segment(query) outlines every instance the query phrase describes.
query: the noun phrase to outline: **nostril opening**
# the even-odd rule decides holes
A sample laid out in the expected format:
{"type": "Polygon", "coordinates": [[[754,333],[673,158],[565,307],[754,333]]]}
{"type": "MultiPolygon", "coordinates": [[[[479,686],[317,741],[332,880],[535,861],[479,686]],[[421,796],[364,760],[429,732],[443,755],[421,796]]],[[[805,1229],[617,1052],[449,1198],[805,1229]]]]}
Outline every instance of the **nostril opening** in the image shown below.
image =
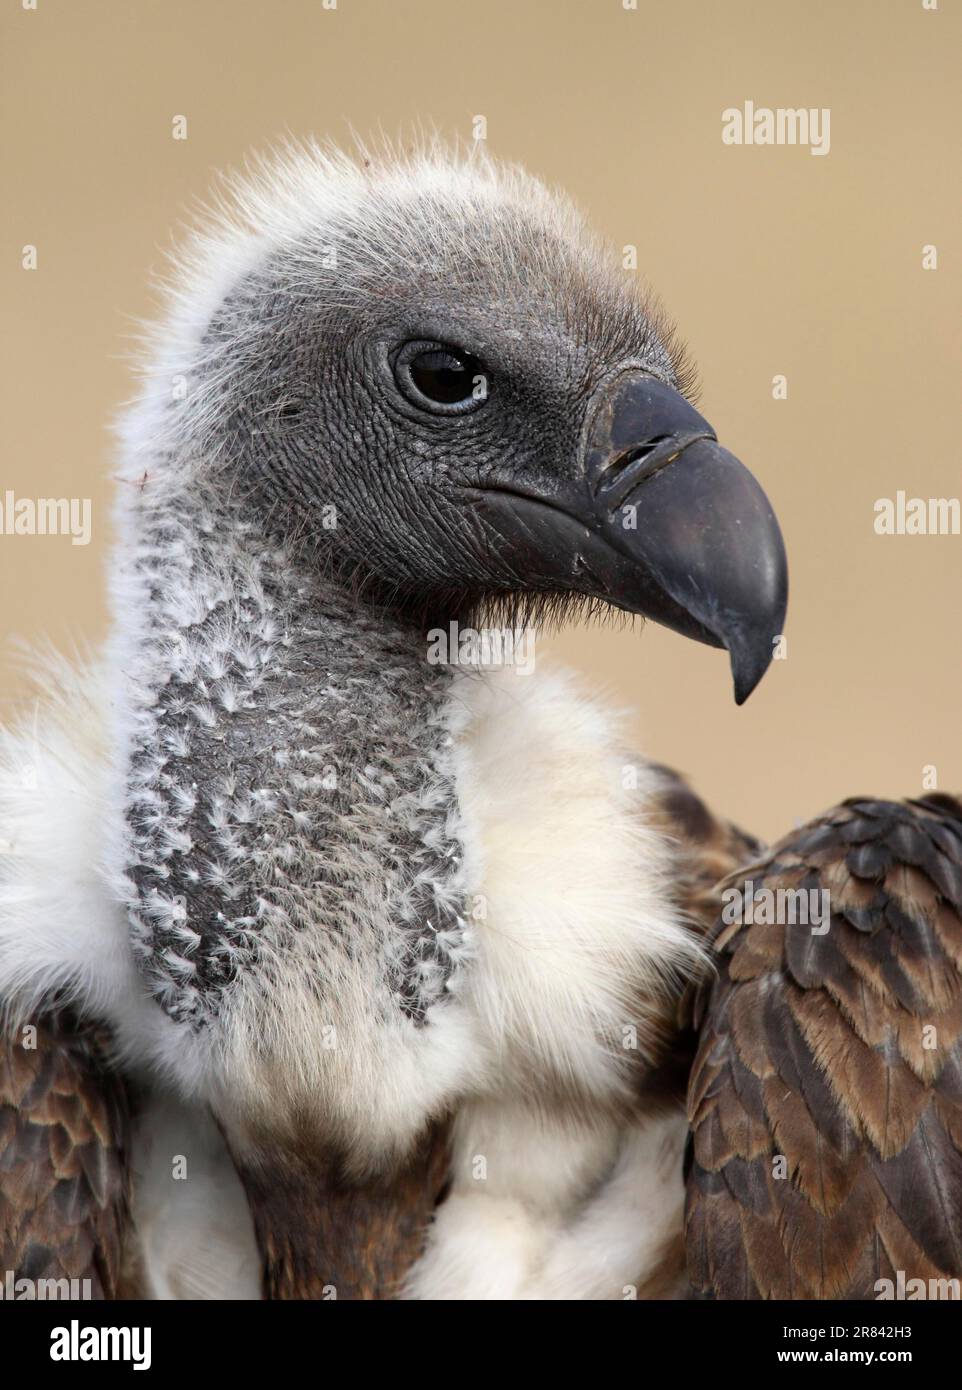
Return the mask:
{"type": "Polygon", "coordinates": [[[603,480],[605,484],[616,481],[626,470],[634,464],[645,460],[657,449],[672,438],[669,434],[655,437],[643,444],[635,447],[616,457],[604,471],[603,480]]]}

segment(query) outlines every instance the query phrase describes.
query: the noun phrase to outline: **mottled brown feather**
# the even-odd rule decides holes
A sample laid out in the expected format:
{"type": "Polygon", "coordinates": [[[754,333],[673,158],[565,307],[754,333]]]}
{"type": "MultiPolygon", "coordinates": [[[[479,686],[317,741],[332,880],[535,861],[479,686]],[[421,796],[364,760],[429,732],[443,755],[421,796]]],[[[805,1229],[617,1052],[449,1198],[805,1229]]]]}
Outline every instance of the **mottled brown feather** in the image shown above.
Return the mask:
{"type": "MultiPolygon", "coordinates": [[[[735,826],[715,816],[680,773],[661,765],[653,766],[659,782],[654,795],[646,807],[646,822],[665,836],[673,856],[672,895],[688,925],[702,937],[713,927],[717,913],[717,884],[762,850],[759,842],[735,826]]],[[[697,989],[688,988],[678,1001],[666,1006],[660,1029],[660,1053],[644,1076],[639,1095],[641,1112],[684,1101],[698,1040],[697,989]]]]}
{"type": "Polygon", "coordinates": [[[355,1179],[347,1174],[335,1154],[321,1155],[312,1139],[299,1149],[265,1149],[260,1160],[247,1153],[234,1159],[249,1198],[263,1264],[265,1298],[275,1300],[388,1300],[396,1297],[406,1274],[421,1253],[432,1214],[443,1193],[448,1171],[448,1125],[439,1123],[428,1132],[409,1157],[378,1179],[355,1179]]]}
{"type": "Polygon", "coordinates": [[[117,1297],[129,1214],[127,1162],[129,1108],[126,1084],[110,1064],[104,1032],[78,1024],[71,1014],[63,1011],[36,1024],[34,1031],[10,1030],[0,1044],[0,1278],[10,1270],[15,1278],[89,1280],[91,1298],[117,1297]]]}
{"type": "Polygon", "coordinates": [[[941,795],[903,804],[855,798],[788,836],[734,879],[776,890],[801,883],[831,892],[831,929],[821,936],[802,925],[771,928],[714,923],[718,970],[695,1005],[703,1028],[688,1091],[692,1133],[686,1213],[687,1254],[692,1296],[704,1298],[874,1298],[881,1278],[962,1278],[962,803],[941,795]],[[745,1084],[747,1074],[761,1087],[763,1112],[758,1111],[758,1092],[745,1084]]]}

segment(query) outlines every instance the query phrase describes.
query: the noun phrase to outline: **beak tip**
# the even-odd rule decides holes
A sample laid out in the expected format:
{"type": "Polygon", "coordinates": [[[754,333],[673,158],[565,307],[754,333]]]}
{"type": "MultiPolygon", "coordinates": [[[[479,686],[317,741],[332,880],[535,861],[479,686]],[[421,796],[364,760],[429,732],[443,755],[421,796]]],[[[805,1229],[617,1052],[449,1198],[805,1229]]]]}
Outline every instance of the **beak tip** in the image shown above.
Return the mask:
{"type": "Polygon", "coordinates": [[[766,563],[761,566],[749,600],[743,604],[741,620],[733,624],[726,642],[729,651],[736,706],[743,705],[763,678],[773,661],[783,635],[788,603],[788,571],[784,543],[775,516],[769,511],[768,518],[766,563]]]}
{"type": "Polygon", "coordinates": [[[746,640],[735,640],[729,647],[735,702],[737,706],[743,705],[759,684],[772,663],[784,620],[784,605],[781,614],[781,621],[773,630],[770,636],[766,633],[760,640],[758,633],[746,640]]]}
{"type": "Polygon", "coordinates": [[[745,677],[744,673],[733,673],[733,689],[735,705],[740,707],[745,703],[760,681],[761,675],[750,678],[745,677]]]}
{"type": "Polygon", "coordinates": [[[753,692],[760,680],[760,678],[748,682],[740,680],[736,677],[734,681],[734,701],[737,707],[742,706],[753,692]]]}

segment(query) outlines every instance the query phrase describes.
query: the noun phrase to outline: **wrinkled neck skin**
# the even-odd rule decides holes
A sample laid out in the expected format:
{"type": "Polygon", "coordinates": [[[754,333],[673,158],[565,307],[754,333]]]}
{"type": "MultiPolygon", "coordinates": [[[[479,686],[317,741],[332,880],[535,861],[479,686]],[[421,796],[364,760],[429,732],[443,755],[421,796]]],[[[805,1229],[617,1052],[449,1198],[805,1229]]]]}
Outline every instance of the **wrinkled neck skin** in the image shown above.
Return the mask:
{"type": "Polygon", "coordinates": [[[422,630],[358,597],[332,570],[278,542],[245,502],[191,480],[147,472],[143,480],[123,484],[120,557],[115,578],[122,756],[123,863],[134,954],[150,992],[169,1016],[196,1034],[217,1018],[226,994],[242,974],[260,980],[269,998],[274,972],[294,941],[316,966],[317,992],[336,988],[339,972],[362,970],[377,981],[385,1012],[416,1025],[445,991],[465,947],[459,834],[446,713],[451,671],[428,663],[422,630]]]}

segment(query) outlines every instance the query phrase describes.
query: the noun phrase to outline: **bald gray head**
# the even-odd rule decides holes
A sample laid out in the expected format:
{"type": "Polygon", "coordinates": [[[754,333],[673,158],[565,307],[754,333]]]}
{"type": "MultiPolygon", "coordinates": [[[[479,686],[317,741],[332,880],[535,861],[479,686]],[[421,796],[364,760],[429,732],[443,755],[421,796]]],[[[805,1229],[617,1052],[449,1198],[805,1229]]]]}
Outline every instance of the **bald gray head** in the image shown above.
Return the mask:
{"type": "Polygon", "coordinates": [[[433,616],[500,599],[524,604],[581,599],[643,614],[731,652],[738,699],[744,698],[766,669],[786,608],[785,560],[778,528],[764,495],[686,399],[688,369],[664,319],[642,300],[567,202],[517,170],[500,168],[481,155],[463,163],[433,151],[410,162],[347,161],[310,151],[296,155],[239,195],[247,229],[232,232],[229,287],[211,309],[195,348],[195,382],[182,425],[201,439],[210,474],[288,541],[296,535],[313,558],[395,605],[433,616]]]}

